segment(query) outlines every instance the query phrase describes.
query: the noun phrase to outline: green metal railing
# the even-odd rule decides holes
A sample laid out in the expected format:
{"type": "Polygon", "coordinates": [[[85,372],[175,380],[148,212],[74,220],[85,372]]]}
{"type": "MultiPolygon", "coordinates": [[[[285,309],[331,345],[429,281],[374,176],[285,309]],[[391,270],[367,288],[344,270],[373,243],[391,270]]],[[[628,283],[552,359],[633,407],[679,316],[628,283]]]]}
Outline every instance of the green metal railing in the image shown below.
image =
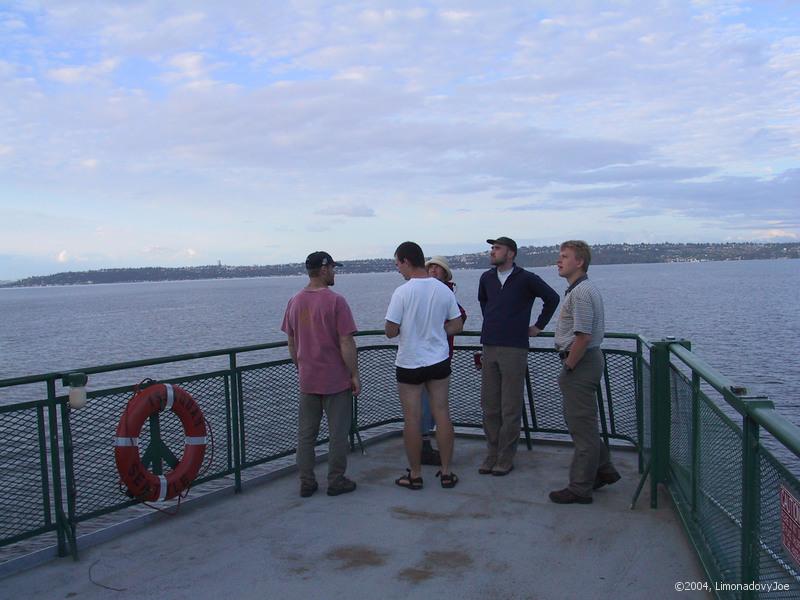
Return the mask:
{"type": "Polygon", "coordinates": [[[787,456],[800,457],[800,430],[778,414],[772,402],[764,397],[746,395],[746,390],[720,374],[691,352],[688,341],[667,339],[650,345],[649,363],[641,361],[650,375],[650,392],[644,400],[650,407],[650,444],[644,452],[651,477],[651,506],[656,507],[659,483],[666,486],[706,572],[710,589],[718,598],[797,598],[800,581],[800,564],[787,547],[800,537],[800,532],[791,521],[798,516],[785,507],[800,497],[800,485],[785,457],[782,461],[764,444],[763,434],[772,436],[771,445],[787,456]]]}
{"type": "MultiPolygon", "coordinates": [[[[623,348],[603,348],[607,366],[597,393],[601,432],[606,441],[618,440],[638,450],[642,477],[637,496],[649,475],[651,505],[656,508],[660,485],[669,492],[711,583],[784,582],[798,588],[800,568],[783,545],[779,500],[800,496],[800,486],[788,467],[764,447],[764,434],[788,454],[800,457],[800,430],[778,415],[769,400],[749,396],[690,352],[688,341],[668,340],[651,343],[633,334],[608,334],[609,343],[623,348]]],[[[87,407],[75,411],[68,407],[66,390],[57,388],[66,373],[53,373],[0,381],[0,390],[41,384],[43,398],[0,407],[0,547],[43,534],[54,535],[59,555],[78,554],[76,533],[82,522],[137,504],[120,488],[112,447],[114,431],[135,386],[127,385],[91,391],[87,407]]],[[[214,436],[213,450],[196,484],[232,475],[234,489],[241,491],[243,471],[296,452],[297,373],[285,353],[285,342],[174,356],[80,369],[87,376],[147,369],[148,376],[185,387],[202,408],[214,436]],[[174,377],[181,365],[209,359],[217,361],[214,368],[188,376],[174,377]],[[243,364],[264,351],[284,354],[279,359],[243,364]]],[[[359,333],[359,359],[363,389],[354,406],[354,434],[403,421],[394,376],[396,346],[384,343],[381,331],[359,333]]],[[[557,379],[561,365],[554,350],[536,346],[529,351],[523,431],[529,447],[532,437],[567,436],[557,379]]],[[[479,333],[469,331],[460,336],[454,354],[450,393],[451,416],[456,427],[481,429],[480,374],[474,367],[473,355],[481,346],[467,343],[479,333]]],[[[142,449],[158,438],[171,449],[182,447],[183,432],[178,419],[164,417],[144,426],[140,437],[142,449]]],[[[751,591],[712,590],[719,597],[753,597],[751,591]]],[[[319,443],[329,435],[323,422],[319,443]]]]}
{"type": "MultiPolygon", "coordinates": [[[[74,411],[68,407],[66,389],[56,390],[66,373],[51,373],[0,381],[0,388],[14,389],[37,384],[43,385],[43,400],[0,406],[0,511],[5,517],[0,523],[0,547],[48,532],[56,532],[58,554],[77,554],[76,534],[79,523],[137,504],[121,491],[112,449],[114,430],[135,388],[134,384],[88,392],[88,406],[74,411]],[[31,506],[41,506],[41,511],[32,511],[31,506]]],[[[146,368],[151,377],[182,386],[193,396],[203,411],[214,437],[214,452],[196,484],[232,475],[236,491],[240,490],[243,470],[296,452],[297,371],[287,358],[240,366],[242,359],[266,350],[284,349],[286,342],[172,356],[79,369],[88,376],[146,368]],[[163,377],[158,369],[166,365],[172,373],[176,365],[203,359],[227,359],[227,367],[185,377],[163,377]]],[[[357,432],[403,421],[394,376],[395,346],[381,343],[359,343],[359,357],[363,388],[355,407],[357,432]]],[[[636,446],[638,438],[637,411],[636,353],[629,350],[607,350],[606,382],[597,395],[605,438],[625,440],[636,446]]],[[[555,381],[561,363],[551,349],[533,348],[530,353],[524,432],[528,443],[535,433],[567,434],[555,381]]],[[[451,391],[451,414],[455,425],[481,429],[480,374],[474,367],[473,355],[481,346],[459,344],[454,352],[451,391]]],[[[164,418],[146,423],[140,436],[143,450],[156,440],[172,448],[182,448],[182,430],[178,419],[164,418]]],[[[382,331],[361,332],[359,342],[378,336],[384,340],[382,331]]],[[[469,331],[459,338],[464,341],[479,334],[469,331]]],[[[328,434],[324,422],[319,441],[324,442],[328,434]]]]}

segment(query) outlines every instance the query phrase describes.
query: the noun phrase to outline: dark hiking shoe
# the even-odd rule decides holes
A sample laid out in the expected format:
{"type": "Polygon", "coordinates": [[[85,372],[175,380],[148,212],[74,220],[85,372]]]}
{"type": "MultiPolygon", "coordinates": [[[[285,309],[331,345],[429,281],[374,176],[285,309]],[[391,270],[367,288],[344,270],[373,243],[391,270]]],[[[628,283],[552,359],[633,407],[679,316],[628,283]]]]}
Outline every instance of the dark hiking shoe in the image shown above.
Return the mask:
{"type": "Polygon", "coordinates": [[[486,475],[491,474],[493,469],[495,466],[497,461],[496,457],[492,456],[487,456],[481,465],[478,470],[479,474],[486,475]]]}
{"type": "Polygon", "coordinates": [[[598,473],[596,477],[595,481],[593,485],[593,489],[596,490],[605,486],[613,484],[620,480],[621,476],[618,472],[614,471],[613,473],[598,473]]]}
{"type": "Polygon", "coordinates": [[[333,483],[328,485],[327,492],[327,496],[335,496],[356,491],[357,483],[343,476],[341,476],[334,481],[333,483]]]}
{"type": "Polygon", "coordinates": [[[491,471],[492,476],[505,476],[509,474],[514,468],[513,464],[502,465],[498,464],[491,471]]]}
{"type": "Polygon", "coordinates": [[[300,489],[300,496],[306,498],[311,496],[318,490],[318,484],[315,480],[313,483],[302,482],[300,489]]]}
{"type": "Polygon", "coordinates": [[[589,504],[593,501],[592,497],[580,496],[576,494],[567,488],[564,489],[550,492],[549,498],[552,502],[560,504],[570,504],[574,503],[583,504],[589,504]]]}

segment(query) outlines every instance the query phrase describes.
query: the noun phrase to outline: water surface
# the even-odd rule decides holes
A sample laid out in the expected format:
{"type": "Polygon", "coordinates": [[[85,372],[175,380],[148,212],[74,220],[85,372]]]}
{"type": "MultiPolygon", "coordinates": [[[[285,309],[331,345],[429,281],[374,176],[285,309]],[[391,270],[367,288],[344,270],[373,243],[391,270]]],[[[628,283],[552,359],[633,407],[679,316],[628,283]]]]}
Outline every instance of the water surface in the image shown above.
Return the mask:
{"type": "MultiPolygon", "coordinates": [[[[153,357],[284,340],[280,325],[287,300],[307,282],[303,276],[218,280],[8,289],[0,289],[0,379],[153,357]]],[[[789,260],[591,266],[589,274],[605,295],[607,331],[638,332],[653,340],[669,335],[691,339],[695,351],[714,367],[754,393],[767,394],[793,422],[800,424],[800,374],[796,365],[800,349],[800,262],[789,260]]],[[[391,291],[403,282],[398,273],[338,274],[334,289],[348,298],[360,330],[381,329],[391,291]]],[[[454,272],[458,298],[468,313],[467,329],[476,330],[482,325],[476,291],[481,270],[462,270],[454,272]]],[[[553,267],[531,269],[562,294],[566,286],[553,267]]],[[[536,303],[533,321],[542,305],[536,303]]],[[[223,368],[227,362],[218,360],[215,365],[223,368]]]]}

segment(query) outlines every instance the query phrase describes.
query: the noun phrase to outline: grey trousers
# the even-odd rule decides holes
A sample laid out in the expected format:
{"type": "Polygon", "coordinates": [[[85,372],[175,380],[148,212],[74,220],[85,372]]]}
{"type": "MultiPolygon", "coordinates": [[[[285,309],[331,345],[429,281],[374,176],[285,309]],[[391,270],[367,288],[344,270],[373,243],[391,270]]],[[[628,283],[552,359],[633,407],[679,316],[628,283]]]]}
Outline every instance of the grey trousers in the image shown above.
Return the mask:
{"type": "Polygon", "coordinates": [[[297,455],[297,464],[301,482],[312,484],[315,480],[314,468],[315,464],[315,454],[314,447],[319,431],[323,409],[328,419],[329,435],[328,476],[328,484],[332,483],[346,472],[349,445],[348,436],[350,431],[352,408],[352,391],[348,389],[338,393],[329,395],[300,394],[299,409],[297,455]]]}
{"type": "Polygon", "coordinates": [[[598,412],[596,388],[600,382],[604,367],[604,358],[599,347],[587,351],[573,371],[561,370],[558,381],[563,396],[562,401],[564,417],[570,434],[574,443],[574,451],[569,474],[570,482],[568,488],[575,494],[586,497],[591,497],[595,480],[598,473],[611,473],[616,472],[610,461],[609,452],[598,431],[598,412]]]}
{"type": "Polygon", "coordinates": [[[528,350],[523,348],[484,345],[482,358],[481,391],[481,403],[483,415],[483,426],[487,441],[487,454],[489,459],[496,459],[497,468],[507,469],[512,466],[519,438],[528,350]]]}

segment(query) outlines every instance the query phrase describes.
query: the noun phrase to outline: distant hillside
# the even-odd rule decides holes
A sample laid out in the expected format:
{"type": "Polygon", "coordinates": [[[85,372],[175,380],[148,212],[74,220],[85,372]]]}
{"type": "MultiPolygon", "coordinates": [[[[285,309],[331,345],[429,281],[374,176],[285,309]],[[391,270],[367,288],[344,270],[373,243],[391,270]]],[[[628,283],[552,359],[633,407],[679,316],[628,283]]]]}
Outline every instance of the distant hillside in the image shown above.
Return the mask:
{"type": "MultiPolygon", "coordinates": [[[[618,264],[742,260],[789,258],[800,258],[800,243],[778,243],[768,244],[746,243],[706,243],[692,244],[663,243],[659,244],[609,244],[593,246],[593,264],[618,264]]],[[[90,271],[57,273],[52,275],[32,277],[13,282],[3,283],[0,287],[22,287],[84,284],[242,278],[306,274],[302,262],[278,265],[233,266],[215,265],[176,268],[154,267],[103,269],[90,271]]],[[[555,264],[558,254],[558,246],[529,246],[519,248],[517,264],[524,267],[541,267],[555,264]]],[[[344,261],[340,271],[344,273],[393,271],[395,267],[393,259],[377,258],[360,260],[344,261]]],[[[488,252],[447,256],[453,268],[485,268],[489,266],[488,252]]]]}

